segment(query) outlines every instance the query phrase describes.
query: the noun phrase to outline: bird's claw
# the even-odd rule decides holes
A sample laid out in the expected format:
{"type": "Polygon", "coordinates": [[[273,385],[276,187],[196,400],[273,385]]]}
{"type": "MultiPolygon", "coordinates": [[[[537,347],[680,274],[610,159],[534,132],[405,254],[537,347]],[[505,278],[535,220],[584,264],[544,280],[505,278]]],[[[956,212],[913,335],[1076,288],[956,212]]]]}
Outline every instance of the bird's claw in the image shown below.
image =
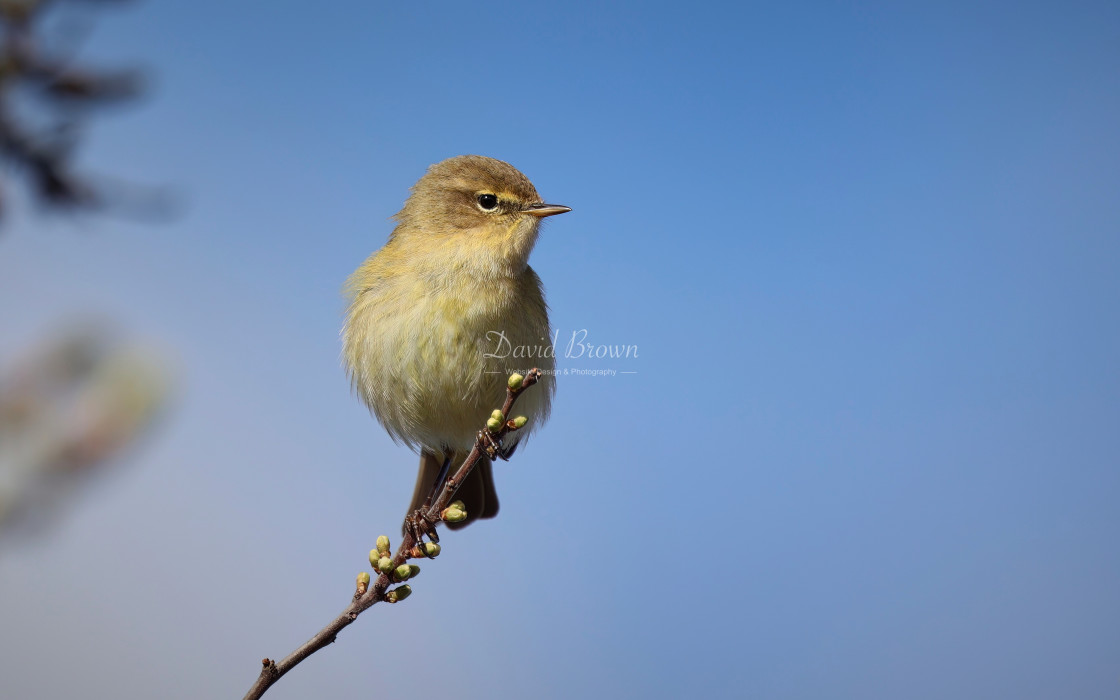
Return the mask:
{"type": "Polygon", "coordinates": [[[425,536],[433,543],[439,544],[439,539],[436,529],[435,524],[426,517],[422,509],[418,509],[406,516],[404,526],[405,531],[413,540],[418,545],[422,545],[425,536]]]}
{"type": "Polygon", "coordinates": [[[496,439],[488,430],[478,432],[478,439],[482,445],[483,449],[491,460],[497,458],[506,459],[502,444],[500,439],[496,439]]]}

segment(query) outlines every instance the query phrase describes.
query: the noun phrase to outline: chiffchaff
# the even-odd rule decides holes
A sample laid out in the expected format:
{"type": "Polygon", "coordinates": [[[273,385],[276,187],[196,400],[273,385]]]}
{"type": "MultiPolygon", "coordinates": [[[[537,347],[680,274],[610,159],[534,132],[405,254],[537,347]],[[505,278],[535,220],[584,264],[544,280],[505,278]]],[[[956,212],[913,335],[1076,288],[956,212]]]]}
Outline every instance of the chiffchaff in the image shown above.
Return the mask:
{"type": "MultiPolygon", "coordinates": [[[[550,329],[541,282],[528,263],[543,217],[570,211],[568,207],[544,204],[529,179],[506,162],[469,154],[434,164],[412,189],[386,245],[367,259],[346,282],[350,304],[343,332],[343,357],[356,391],[393,438],[421,452],[420,468],[409,514],[419,507],[432,491],[441,472],[464,459],[493,410],[503,404],[508,376],[515,367],[510,357],[497,357],[497,340],[504,334],[506,348],[540,348],[550,344],[550,329]]],[[[506,453],[546,420],[555,388],[551,352],[525,361],[546,371],[538,386],[522,395],[515,410],[529,419],[526,427],[506,437],[506,453]]],[[[499,508],[489,460],[480,461],[457,493],[466,505],[468,519],[454,527],[496,515],[499,508]]]]}

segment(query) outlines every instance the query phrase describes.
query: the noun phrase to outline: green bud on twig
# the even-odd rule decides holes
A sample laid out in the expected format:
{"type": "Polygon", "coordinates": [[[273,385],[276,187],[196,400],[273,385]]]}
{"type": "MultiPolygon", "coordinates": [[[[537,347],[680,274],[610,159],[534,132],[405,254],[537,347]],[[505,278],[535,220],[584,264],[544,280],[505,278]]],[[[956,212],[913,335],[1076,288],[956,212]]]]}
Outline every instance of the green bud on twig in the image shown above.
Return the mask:
{"type": "Polygon", "coordinates": [[[491,413],[491,418],[501,421],[504,420],[505,416],[500,409],[496,409],[491,413]]]}
{"type": "Polygon", "coordinates": [[[461,522],[466,519],[467,515],[466,511],[455,507],[448,507],[441,512],[441,519],[446,522],[453,523],[461,522]]]}
{"type": "Polygon", "coordinates": [[[410,595],[412,591],[409,585],[402,585],[390,591],[385,594],[385,600],[390,603],[396,603],[402,601],[410,595]]]}
{"type": "Polygon", "coordinates": [[[492,432],[499,432],[503,424],[502,420],[491,417],[487,421],[487,426],[488,430],[492,432]]]}
{"type": "Polygon", "coordinates": [[[388,557],[381,557],[375,564],[376,569],[381,573],[386,574],[390,573],[393,569],[392,560],[388,557]]]}
{"type": "Polygon", "coordinates": [[[377,538],[376,545],[377,551],[382,555],[387,555],[390,551],[391,547],[389,537],[382,535],[377,538]]]}
{"type": "Polygon", "coordinates": [[[440,548],[438,544],[427,542],[421,542],[414,546],[409,551],[409,558],[434,558],[440,553],[440,548]]]}
{"type": "Polygon", "coordinates": [[[400,564],[393,572],[393,577],[394,581],[406,581],[411,575],[411,567],[407,564],[400,564]]]}
{"type": "Polygon", "coordinates": [[[364,594],[368,589],[371,579],[369,572],[362,572],[358,574],[356,581],[356,594],[359,596],[364,594]]]}
{"type": "Polygon", "coordinates": [[[524,380],[523,376],[515,373],[510,376],[508,382],[509,388],[516,391],[521,388],[524,380]]]}
{"type": "Polygon", "coordinates": [[[528,419],[524,416],[518,416],[511,420],[512,428],[515,430],[523,428],[527,423],[528,419]]]}

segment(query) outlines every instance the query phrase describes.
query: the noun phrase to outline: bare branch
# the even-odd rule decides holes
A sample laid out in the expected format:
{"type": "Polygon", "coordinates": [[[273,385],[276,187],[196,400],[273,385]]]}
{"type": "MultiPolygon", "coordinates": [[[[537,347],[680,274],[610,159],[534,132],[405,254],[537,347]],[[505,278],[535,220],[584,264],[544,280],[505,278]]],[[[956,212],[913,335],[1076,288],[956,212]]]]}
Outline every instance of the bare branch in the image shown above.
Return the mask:
{"type": "MultiPolygon", "coordinates": [[[[243,700],[254,700],[261,697],[280,678],[309,656],[335,641],[338,633],[355,621],[360,614],[378,602],[396,602],[393,594],[401,589],[388,590],[391,584],[403,580],[392,573],[380,573],[371,585],[360,576],[351,603],[334,619],[300,647],[279,661],[266,658],[262,660],[262,670],[243,700]]],[[[422,515],[432,523],[442,520],[441,514],[451,503],[459,487],[484,455],[491,457],[498,456],[495,447],[509,433],[520,428],[509,416],[517,399],[524,391],[538,382],[543,373],[538,369],[531,369],[520,382],[511,382],[502,410],[503,421],[498,431],[487,428],[480,431],[474,447],[456,471],[445,483],[436,500],[422,515]]],[[[407,530],[387,570],[393,572],[409,559],[426,556],[421,542],[407,530]]]]}

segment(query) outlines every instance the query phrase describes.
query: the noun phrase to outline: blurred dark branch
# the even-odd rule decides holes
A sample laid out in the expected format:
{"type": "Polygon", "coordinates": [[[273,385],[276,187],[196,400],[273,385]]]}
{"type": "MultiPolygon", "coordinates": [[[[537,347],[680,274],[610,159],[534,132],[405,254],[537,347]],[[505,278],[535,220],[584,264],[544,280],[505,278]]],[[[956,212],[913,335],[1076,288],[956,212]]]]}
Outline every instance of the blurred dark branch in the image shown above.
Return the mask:
{"type": "MultiPolygon", "coordinates": [[[[537,383],[542,374],[539,369],[532,369],[515,383],[512,379],[501,411],[502,419],[479,432],[474,448],[454,473],[445,483],[433,503],[406,519],[405,530],[401,543],[393,557],[388,559],[388,538],[379,538],[378,550],[384,549],[383,568],[375,565],[375,574],[382,571],[372,583],[368,575],[360,574],[352,601],[338,616],[301,646],[281,660],[262,659],[262,670],[243,700],[258,700],[281,677],[311,655],[335,641],[337,634],[356,620],[361,613],[378,602],[396,602],[405,598],[412,590],[406,585],[388,591],[390,584],[409,580],[415,573],[402,576],[397,573],[410,558],[434,558],[440,548],[422,540],[422,528],[416,528],[416,518],[422,518],[431,528],[429,538],[436,542],[433,524],[446,519],[455,522],[448,512],[456,510],[452,498],[483,455],[492,458],[501,455],[498,447],[504,437],[524,424],[524,418],[511,419],[511,411],[518,397],[527,389],[537,383]]],[[[375,552],[371,552],[372,564],[375,552]]]]}
{"type": "MultiPolygon", "coordinates": [[[[0,47],[0,155],[24,175],[32,192],[46,204],[58,207],[98,208],[109,204],[106,192],[90,178],[76,173],[73,168],[72,157],[77,141],[77,133],[92,108],[129,101],[141,94],[142,86],[139,73],[134,70],[103,70],[71,65],[70,61],[45,50],[35,30],[48,8],[61,4],[96,6],[123,4],[123,0],[0,0],[0,23],[3,43],[0,47]],[[18,99],[25,94],[39,102],[41,114],[21,117],[18,113],[18,99]]],[[[0,196],[0,214],[4,200],[0,196]]]]}

